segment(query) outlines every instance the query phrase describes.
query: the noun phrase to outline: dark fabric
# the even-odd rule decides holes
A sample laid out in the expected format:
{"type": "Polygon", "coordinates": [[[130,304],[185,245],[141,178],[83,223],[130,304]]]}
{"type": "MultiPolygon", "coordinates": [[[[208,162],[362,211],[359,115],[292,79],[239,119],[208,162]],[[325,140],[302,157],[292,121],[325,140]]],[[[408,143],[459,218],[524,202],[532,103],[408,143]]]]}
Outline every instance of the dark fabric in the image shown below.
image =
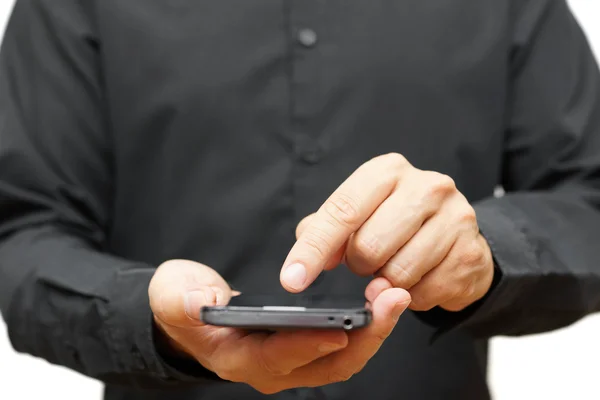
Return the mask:
{"type": "MultiPolygon", "coordinates": [[[[236,0],[208,1],[88,0],[18,0],[7,30],[0,57],[0,307],[15,348],[106,382],[106,399],[264,399],[245,385],[221,382],[206,371],[178,363],[159,352],[147,299],[147,286],[155,267],[169,258],[187,258],[211,265],[240,291],[285,297],[279,282],[279,268],[293,242],[296,222],[316,209],[353,170],[372,157],[389,152],[401,152],[417,167],[449,174],[476,209],[482,232],[490,243],[499,273],[494,289],[483,301],[462,313],[406,313],[382,349],[360,374],[347,382],[318,389],[299,389],[272,396],[276,399],[486,399],[486,339],[494,335],[520,335],[560,328],[600,308],[600,247],[597,242],[600,212],[600,74],[583,34],[563,0],[342,0],[236,0]],[[508,192],[502,199],[492,195],[499,184],[508,192]]],[[[361,296],[367,281],[339,268],[326,274],[308,292],[317,296],[361,296]]]]}

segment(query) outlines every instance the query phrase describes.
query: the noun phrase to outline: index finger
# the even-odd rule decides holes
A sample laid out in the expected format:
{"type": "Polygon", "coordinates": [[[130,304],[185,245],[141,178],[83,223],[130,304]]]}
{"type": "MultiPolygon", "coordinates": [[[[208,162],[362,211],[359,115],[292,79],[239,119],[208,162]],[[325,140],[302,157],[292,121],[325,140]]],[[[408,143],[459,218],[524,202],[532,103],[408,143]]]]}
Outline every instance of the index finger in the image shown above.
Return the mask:
{"type": "Polygon", "coordinates": [[[286,258],[280,277],[281,282],[285,289],[291,292],[300,292],[310,285],[323,270],[327,263],[343,245],[348,239],[370,216],[377,208],[393,191],[398,179],[398,173],[401,162],[395,157],[384,156],[376,158],[362,165],[344,182],[333,193],[320,208],[299,237],[286,258]]]}

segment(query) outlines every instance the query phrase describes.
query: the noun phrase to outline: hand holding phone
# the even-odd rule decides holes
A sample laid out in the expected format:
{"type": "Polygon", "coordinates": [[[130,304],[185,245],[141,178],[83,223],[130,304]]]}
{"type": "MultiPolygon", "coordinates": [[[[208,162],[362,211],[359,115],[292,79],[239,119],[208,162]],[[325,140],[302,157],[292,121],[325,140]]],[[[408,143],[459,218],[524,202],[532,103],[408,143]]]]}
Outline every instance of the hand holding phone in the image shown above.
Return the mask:
{"type": "Polygon", "coordinates": [[[271,330],[286,329],[338,329],[351,330],[366,327],[371,321],[372,316],[370,311],[365,308],[314,308],[287,306],[264,306],[260,307],[244,306],[215,306],[202,308],[200,318],[204,323],[216,326],[222,326],[246,329],[271,330]]]}
{"type": "MultiPolygon", "coordinates": [[[[351,330],[343,329],[343,320],[337,319],[337,324],[341,321],[342,329],[286,329],[269,332],[208,325],[200,319],[201,310],[205,307],[227,307],[232,294],[231,289],[217,272],[204,265],[189,261],[174,260],[162,264],[155,273],[148,290],[150,303],[157,329],[156,335],[162,335],[173,347],[225,380],[245,383],[262,393],[270,394],[292,388],[321,386],[345,380],[361,370],[379,349],[385,339],[392,331],[400,315],[410,302],[410,295],[404,289],[390,288],[388,281],[377,278],[370,283],[365,295],[371,305],[372,321],[361,329],[355,329],[354,322],[351,330]]],[[[306,315],[305,310],[291,311],[294,316],[306,315]]],[[[282,310],[274,310],[279,321],[282,310]]],[[[328,317],[332,315],[327,312],[319,317],[328,317]]],[[[344,309],[343,316],[351,315],[344,309]]],[[[308,305],[305,309],[311,309],[315,305],[308,305]]],[[[266,311],[263,304],[260,314],[266,311]]]]}

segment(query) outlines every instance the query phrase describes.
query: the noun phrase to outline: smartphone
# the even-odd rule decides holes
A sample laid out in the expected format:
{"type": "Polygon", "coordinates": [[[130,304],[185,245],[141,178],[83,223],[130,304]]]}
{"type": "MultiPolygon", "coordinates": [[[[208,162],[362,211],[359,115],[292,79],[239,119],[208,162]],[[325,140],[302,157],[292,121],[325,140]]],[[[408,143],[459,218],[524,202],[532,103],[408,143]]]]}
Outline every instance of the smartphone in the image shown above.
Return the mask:
{"type": "Polygon", "coordinates": [[[200,318],[204,323],[215,326],[234,327],[244,329],[266,330],[270,331],[284,329],[337,329],[350,330],[362,328],[368,326],[372,319],[372,313],[367,308],[323,308],[288,306],[213,306],[201,308],[200,318]]]}

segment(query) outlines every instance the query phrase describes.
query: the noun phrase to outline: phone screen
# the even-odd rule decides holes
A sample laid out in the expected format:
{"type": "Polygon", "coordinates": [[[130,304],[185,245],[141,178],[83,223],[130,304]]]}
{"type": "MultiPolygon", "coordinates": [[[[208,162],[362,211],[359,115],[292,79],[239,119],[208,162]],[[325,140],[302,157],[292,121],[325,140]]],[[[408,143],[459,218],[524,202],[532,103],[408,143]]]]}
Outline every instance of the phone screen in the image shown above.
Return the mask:
{"type": "Polygon", "coordinates": [[[361,308],[365,306],[366,299],[361,296],[314,294],[307,295],[301,294],[278,295],[276,296],[267,295],[247,294],[242,294],[231,299],[229,305],[234,306],[259,307],[268,306],[291,307],[322,308],[361,308]]]}

